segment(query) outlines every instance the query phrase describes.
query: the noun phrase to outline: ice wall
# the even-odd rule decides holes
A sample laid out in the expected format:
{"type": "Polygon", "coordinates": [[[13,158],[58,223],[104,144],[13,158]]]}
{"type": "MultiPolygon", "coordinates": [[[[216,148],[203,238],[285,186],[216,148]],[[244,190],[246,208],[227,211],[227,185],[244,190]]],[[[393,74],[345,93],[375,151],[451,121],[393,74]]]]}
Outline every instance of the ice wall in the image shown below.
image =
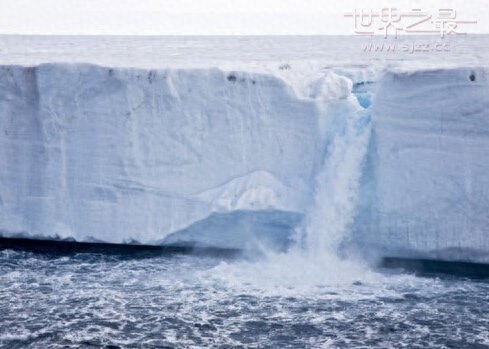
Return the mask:
{"type": "Polygon", "coordinates": [[[458,68],[446,70],[412,71],[388,71],[379,82],[375,92],[372,109],[374,123],[368,164],[365,171],[360,215],[357,222],[356,241],[381,250],[381,253],[393,255],[418,255],[452,259],[488,260],[489,242],[489,86],[487,69],[458,68]]]}
{"type": "MultiPolygon", "coordinates": [[[[216,214],[244,211],[232,232],[226,224],[221,234],[228,234],[226,247],[240,247],[253,236],[275,231],[270,224],[290,233],[311,197],[311,185],[324,148],[324,127],[331,109],[353,103],[347,80],[330,73],[324,84],[320,80],[310,90],[310,95],[299,96],[282,80],[271,75],[224,71],[216,69],[188,70],[160,70],[112,69],[89,65],[44,64],[36,67],[4,66],[0,68],[0,229],[5,236],[19,235],[125,242],[156,243],[179,231],[188,232],[191,227],[215,220],[216,214]],[[278,223],[273,218],[266,225],[262,216],[255,217],[252,212],[271,211],[270,217],[285,215],[278,223]],[[327,97],[328,89],[326,82],[335,93],[327,97]]],[[[179,241],[172,235],[171,242],[179,241]]]]}
{"type": "Polygon", "coordinates": [[[305,223],[309,235],[303,239],[317,251],[326,246],[350,245],[380,255],[434,256],[438,258],[488,260],[489,192],[489,83],[486,69],[390,70],[382,74],[362,67],[334,69],[308,69],[306,76],[294,68],[261,73],[215,69],[114,69],[82,64],[43,64],[34,67],[0,66],[0,233],[5,236],[72,238],[83,241],[197,244],[235,248],[256,248],[264,245],[286,246],[305,223]]]}

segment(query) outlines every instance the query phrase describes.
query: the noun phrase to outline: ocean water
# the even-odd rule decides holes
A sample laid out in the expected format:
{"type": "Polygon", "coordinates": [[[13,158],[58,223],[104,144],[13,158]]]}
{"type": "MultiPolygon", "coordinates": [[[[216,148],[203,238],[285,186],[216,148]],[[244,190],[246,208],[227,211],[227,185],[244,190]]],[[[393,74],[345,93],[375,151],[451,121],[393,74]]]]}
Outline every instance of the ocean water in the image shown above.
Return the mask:
{"type": "Polygon", "coordinates": [[[5,250],[0,253],[0,347],[5,348],[394,348],[489,348],[489,282],[437,277],[424,278],[396,272],[376,271],[351,272],[351,268],[335,268],[338,274],[347,273],[344,278],[328,278],[328,266],[308,272],[310,265],[291,263],[276,274],[262,260],[181,254],[171,254],[151,257],[123,255],[119,256],[93,254],[51,255],[5,250]],[[296,270],[290,270],[289,279],[285,275],[292,264],[296,270]]]}

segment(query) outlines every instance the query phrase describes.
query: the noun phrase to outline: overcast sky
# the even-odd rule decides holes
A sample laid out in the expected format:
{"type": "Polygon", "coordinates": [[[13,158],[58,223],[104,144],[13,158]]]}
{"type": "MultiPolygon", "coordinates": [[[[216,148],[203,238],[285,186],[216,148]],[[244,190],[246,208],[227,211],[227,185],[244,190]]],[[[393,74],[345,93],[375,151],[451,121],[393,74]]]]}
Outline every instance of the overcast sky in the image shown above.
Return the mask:
{"type": "Polygon", "coordinates": [[[457,10],[457,19],[477,20],[477,24],[464,27],[467,32],[489,33],[489,3],[485,0],[382,0],[365,1],[353,0],[0,0],[0,33],[7,34],[147,34],[166,34],[170,35],[189,34],[240,34],[244,35],[273,34],[353,34],[353,19],[342,16],[347,12],[362,8],[377,11],[384,7],[396,7],[402,10],[417,8],[427,11],[435,11],[440,8],[452,8],[457,10]]]}

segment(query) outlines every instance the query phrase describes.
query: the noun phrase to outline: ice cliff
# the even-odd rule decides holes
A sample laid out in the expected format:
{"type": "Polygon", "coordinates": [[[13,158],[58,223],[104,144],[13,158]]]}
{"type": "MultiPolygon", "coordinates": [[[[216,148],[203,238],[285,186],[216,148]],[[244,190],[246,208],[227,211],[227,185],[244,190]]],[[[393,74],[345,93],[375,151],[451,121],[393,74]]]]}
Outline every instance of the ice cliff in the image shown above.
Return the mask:
{"type": "Polygon", "coordinates": [[[369,246],[388,250],[390,254],[412,254],[414,250],[421,255],[428,255],[435,258],[488,260],[489,239],[489,85],[487,69],[458,68],[423,71],[394,71],[384,74],[377,87],[372,107],[373,123],[373,133],[369,153],[369,163],[364,174],[364,187],[359,212],[356,241],[368,241],[369,246]]]}
{"type": "MultiPolygon", "coordinates": [[[[254,248],[264,245],[285,247],[297,234],[297,228],[306,217],[334,212],[342,217],[342,240],[352,246],[384,254],[434,254],[442,258],[476,258],[482,259],[489,246],[487,231],[489,224],[489,87],[486,70],[462,68],[424,71],[390,70],[367,77],[359,70],[322,69],[296,85],[292,71],[273,73],[216,69],[160,69],[108,68],[86,64],[44,64],[28,67],[9,65],[0,66],[0,230],[4,236],[67,238],[86,241],[192,244],[223,247],[254,248]]],[[[334,234],[334,228],[314,225],[325,234],[334,234]]]]}
{"type": "MultiPolygon", "coordinates": [[[[162,240],[172,233],[185,229],[215,213],[238,211],[277,211],[294,214],[302,211],[311,193],[311,186],[324,142],[319,125],[323,116],[322,103],[313,98],[300,98],[281,80],[272,76],[239,72],[225,72],[217,69],[199,70],[148,70],[103,68],[91,65],[73,65],[45,64],[34,67],[5,66],[0,69],[0,162],[0,219],[2,232],[7,235],[52,236],[82,240],[93,239],[112,242],[138,241],[145,244],[162,240]]],[[[287,227],[287,220],[281,218],[276,224],[287,227]]],[[[235,231],[227,231],[238,239],[241,235],[235,231]]],[[[341,99],[330,103],[345,104],[341,99]]]]}

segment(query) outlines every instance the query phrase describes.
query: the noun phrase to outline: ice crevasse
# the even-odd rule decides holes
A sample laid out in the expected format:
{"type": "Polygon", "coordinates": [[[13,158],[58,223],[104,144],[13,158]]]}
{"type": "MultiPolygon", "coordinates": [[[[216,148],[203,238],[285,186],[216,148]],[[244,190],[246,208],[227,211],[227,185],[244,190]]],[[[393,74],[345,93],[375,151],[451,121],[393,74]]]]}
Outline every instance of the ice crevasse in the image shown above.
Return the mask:
{"type": "Polygon", "coordinates": [[[34,67],[0,66],[0,230],[3,236],[26,236],[36,238],[73,238],[80,241],[157,244],[189,244],[247,249],[262,246],[284,248],[294,238],[305,217],[325,212],[316,206],[328,204],[345,228],[340,237],[348,245],[385,254],[428,254],[452,258],[484,258],[489,248],[489,178],[486,170],[489,165],[489,89],[486,70],[462,68],[424,71],[389,71],[376,75],[374,81],[367,81],[359,74],[323,69],[307,79],[307,83],[295,84],[279,74],[215,69],[168,69],[156,70],[102,67],[82,64],[43,64],[34,67]],[[325,188],[346,188],[340,193],[324,190],[322,181],[335,181],[325,188]],[[337,166],[338,174],[325,176],[326,166],[337,166]],[[338,153],[338,144],[349,144],[353,147],[338,153]],[[364,141],[355,143],[355,137],[363,137],[364,141]],[[354,163],[341,165],[342,159],[354,163]]]}

